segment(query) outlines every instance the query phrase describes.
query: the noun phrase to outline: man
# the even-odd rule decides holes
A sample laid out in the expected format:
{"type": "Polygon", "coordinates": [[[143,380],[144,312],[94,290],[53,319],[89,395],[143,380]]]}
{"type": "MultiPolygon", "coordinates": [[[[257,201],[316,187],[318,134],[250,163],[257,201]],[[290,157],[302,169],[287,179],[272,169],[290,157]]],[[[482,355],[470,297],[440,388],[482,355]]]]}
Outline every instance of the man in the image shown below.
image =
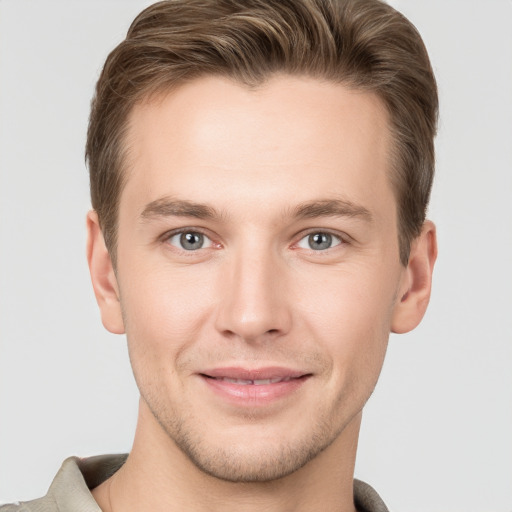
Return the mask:
{"type": "Polygon", "coordinates": [[[155,4],[136,17],[125,40],[108,57],[93,100],[87,144],[93,210],[88,214],[88,263],[104,326],[113,333],[126,333],[133,370],[141,394],[138,425],[130,455],[66,460],[46,497],[2,510],[156,510],[384,511],[386,507],[372,487],[353,479],[361,412],[376,383],[382,365],[390,332],[408,332],[420,322],[428,303],[436,247],[435,228],[425,217],[433,175],[437,101],[436,85],[426,51],[414,27],[396,11],[377,0],[260,0],[228,1],[179,0],[155,4]]]}

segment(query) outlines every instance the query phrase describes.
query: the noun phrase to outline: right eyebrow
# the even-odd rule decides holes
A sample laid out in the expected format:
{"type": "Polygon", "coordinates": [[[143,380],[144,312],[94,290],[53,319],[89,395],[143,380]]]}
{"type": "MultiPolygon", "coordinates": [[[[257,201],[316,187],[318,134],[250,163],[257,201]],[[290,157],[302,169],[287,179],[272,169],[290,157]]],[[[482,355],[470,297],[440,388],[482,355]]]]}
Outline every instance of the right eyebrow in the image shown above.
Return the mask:
{"type": "Polygon", "coordinates": [[[192,217],[200,219],[207,219],[218,218],[220,215],[211,207],[207,205],[186,200],[177,200],[167,197],[163,197],[147,204],[140,215],[141,220],[149,220],[153,218],[174,216],[183,217],[192,217]]]}
{"type": "Polygon", "coordinates": [[[295,217],[302,218],[329,217],[327,216],[344,217],[348,217],[359,218],[371,223],[373,219],[371,212],[365,207],[343,199],[323,199],[299,204],[295,209],[293,213],[295,217]]]}

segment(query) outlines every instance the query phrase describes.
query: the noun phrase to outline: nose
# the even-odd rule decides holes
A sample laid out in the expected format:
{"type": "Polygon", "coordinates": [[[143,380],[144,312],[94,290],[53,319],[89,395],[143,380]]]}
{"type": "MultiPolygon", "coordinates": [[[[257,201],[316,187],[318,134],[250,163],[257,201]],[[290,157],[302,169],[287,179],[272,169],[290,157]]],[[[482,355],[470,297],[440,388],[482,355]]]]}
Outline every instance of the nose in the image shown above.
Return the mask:
{"type": "Polygon", "coordinates": [[[283,262],[279,262],[277,257],[269,251],[248,249],[227,260],[226,267],[219,278],[223,281],[219,285],[220,293],[216,323],[216,328],[225,336],[242,340],[249,343],[256,343],[280,337],[289,332],[291,325],[290,298],[287,293],[286,280],[286,270],[283,262]]]}

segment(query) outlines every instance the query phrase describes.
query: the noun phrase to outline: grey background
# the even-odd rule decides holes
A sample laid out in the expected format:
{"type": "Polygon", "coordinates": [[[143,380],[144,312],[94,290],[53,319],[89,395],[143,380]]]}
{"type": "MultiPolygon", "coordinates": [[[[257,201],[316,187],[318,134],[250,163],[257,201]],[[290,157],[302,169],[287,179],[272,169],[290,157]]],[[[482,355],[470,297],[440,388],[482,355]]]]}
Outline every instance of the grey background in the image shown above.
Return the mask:
{"type": "MultiPolygon", "coordinates": [[[[436,268],[431,306],[422,325],[411,334],[392,337],[380,384],[368,404],[362,429],[356,475],[374,485],[393,511],[438,512],[512,511],[512,2],[508,0],[473,1],[469,0],[404,0],[392,2],[416,24],[425,39],[439,80],[442,114],[437,145],[439,167],[429,216],[438,224],[440,255],[436,268]]],[[[84,166],[83,149],[90,97],[104,58],[124,34],[132,18],[150,2],[130,0],[56,1],[4,0],[0,2],[0,502],[33,498],[44,494],[64,457],[129,450],[136,419],[137,391],[129,368],[124,339],[103,331],[89,280],[85,257],[85,213],[89,207],[87,174],[84,166]]]]}

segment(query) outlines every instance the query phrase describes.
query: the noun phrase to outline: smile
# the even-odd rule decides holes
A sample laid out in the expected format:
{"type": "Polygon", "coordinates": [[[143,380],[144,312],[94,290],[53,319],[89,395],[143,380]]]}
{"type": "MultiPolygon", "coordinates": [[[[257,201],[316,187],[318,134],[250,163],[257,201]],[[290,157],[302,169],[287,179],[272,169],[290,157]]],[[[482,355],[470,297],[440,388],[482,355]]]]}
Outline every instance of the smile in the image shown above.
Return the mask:
{"type": "Polygon", "coordinates": [[[299,390],[313,374],[285,368],[271,367],[251,370],[229,367],[231,368],[220,368],[206,371],[199,374],[209,391],[226,403],[240,407],[246,407],[264,406],[283,399],[292,395],[299,390]]]}

